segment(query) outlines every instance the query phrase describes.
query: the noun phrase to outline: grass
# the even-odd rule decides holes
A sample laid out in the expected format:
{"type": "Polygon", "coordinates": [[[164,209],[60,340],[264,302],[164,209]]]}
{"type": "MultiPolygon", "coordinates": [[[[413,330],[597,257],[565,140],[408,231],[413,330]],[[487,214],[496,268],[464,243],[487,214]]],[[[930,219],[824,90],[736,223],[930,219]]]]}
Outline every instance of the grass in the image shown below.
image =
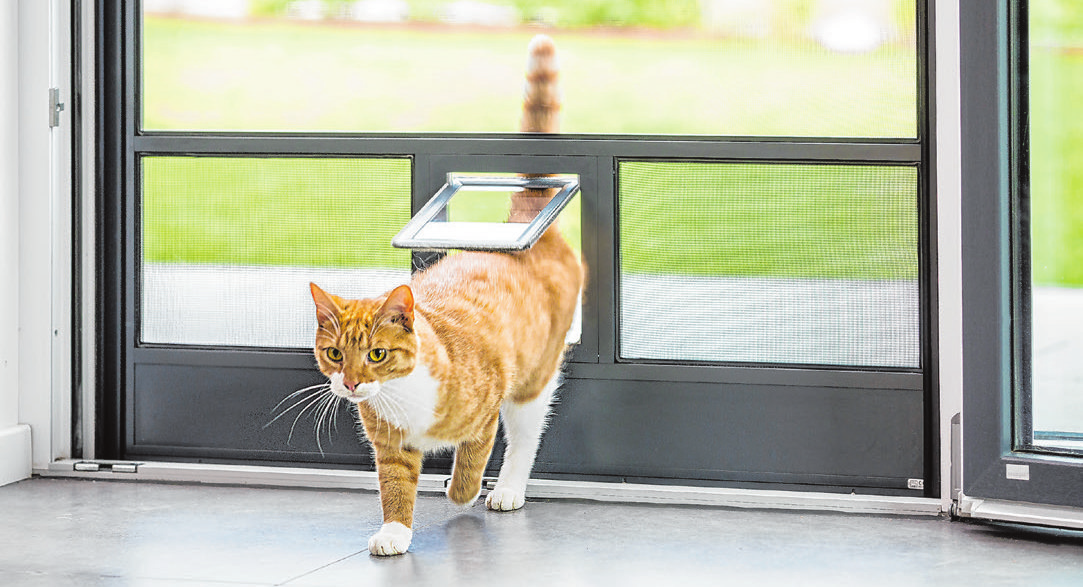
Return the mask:
{"type": "MultiPolygon", "coordinates": [[[[409,220],[411,160],[398,158],[333,159],[202,157],[145,157],[143,164],[142,235],[143,259],[150,262],[331,267],[410,267],[410,251],[390,247],[390,240],[409,220]]],[[[507,197],[453,199],[453,207],[463,206],[457,221],[503,221],[507,212],[507,197]]],[[[580,205],[578,196],[565,210],[560,219],[570,243],[580,248],[580,205]]]]}
{"type": "MultiPolygon", "coordinates": [[[[145,129],[405,131],[409,132],[507,132],[516,129],[527,31],[487,33],[296,24],[272,21],[238,24],[147,18],[144,51],[145,129]]],[[[554,33],[563,55],[564,132],[840,136],[913,136],[916,126],[913,54],[895,48],[853,57],[829,54],[808,43],[775,44],[769,50],[755,43],[663,36],[651,37],[570,32],[554,33]]],[[[741,166],[734,173],[633,165],[622,169],[622,270],[692,274],[880,278],[915,276],[917,259],[912,169],[872,193],[860,182],[881,180],[837,168],[810,177],[788,166],[741,166]],[[680,253],[674,242],[695,253],[680,253]]],[[[357,160],[158,158],[145,160],[143,215],[144,257],[147,261],[333,266],[408,266],[408,255],[387,245],[408,217],[410,163],[406,160],[357,160]]],[[[1032,88],[1046,88],[1032,97],[1034,280],[1042,284],[1083,286],[1083,119],[1073,112],[1083,89],[1083,56],[1052,50],[1033,52],[1032,88]]],[[[563,215],[577,227],[577,206],[563,215]]]]}
{"type": "MultiPolygon", "coordinates": [[[[144,127],[150,129],[285,130],[433,132],[509,132],[517,129],[526,47],[534,31],[488,32],[469,30],[306,25],[280,21],[234,24],[147,17],[144,38],[144,127]]],[[[916,136],[914,51],[896,46],[866,55],[836,55],[808,43],[757,43],[694,37],[624,35],[553,31],[561,52],[565,104],[564,133],[739,134],[834,136],[916,136]]]]}
{"type": "Polygon", "coordinates": [[[1032,49],[1031,58],[1031,133],[1032,281],[1039,285],[1083,286],[1083,118],[1077,112],[1083,97],[1083,56],[1080,52],[1068,53],[1055,48],[1032,49]]]}
{"type": "Polygon", "coordinates": [[[628,162],[620,166],[621,265],[624,272],[681,274],[864,279],[913,279],[918,276],[916,168],[894,167],[658,162],[628,162]]]}
{"type": "Polygon", "coordinates": [[[410,217],[410,159],[278,159],[178,157],[149,157],[143,159],[142,240],[144,261],[255,265],[282,265],[328,267],[410,267],[410,252],[392,248],[388,243],[410,217]]]}

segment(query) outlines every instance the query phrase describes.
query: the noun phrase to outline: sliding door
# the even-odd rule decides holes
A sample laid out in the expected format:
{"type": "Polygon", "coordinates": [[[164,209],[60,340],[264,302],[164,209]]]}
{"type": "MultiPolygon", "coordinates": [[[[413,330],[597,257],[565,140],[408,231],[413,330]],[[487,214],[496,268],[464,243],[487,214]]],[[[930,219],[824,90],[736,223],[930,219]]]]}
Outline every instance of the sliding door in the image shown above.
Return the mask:
{"type": "Polygon", "coordinates": [[[1030,504],[1083,507],[1083,378],[1079,359],[1083,346],[1083,284],[1079,260],[1083,205],[1083,124],[1076,111],[1083,102],[1082,13],[1076,3],[1057,0],[1033,0],[1016,2],[964,2],[962,14],[963,111],[964,325],[965,371],[963,512],[971,515],[1082,527],[1077,514],[1060,520],[1053,514],[1022,515],[1030,504]]]}
{"type": "MultiPolygon", "coordinates": [[[[582,194],[559,218],[591,269],[578,341],[569,354],[565,381],[538,459],[537,476],[805,489],[922,496],[936,493],[932,257],[926,31],[931,19],[922,1],[774,3],[677,2],[664,11],[614,0],[587,11],[577,2],[500,2],[487,3],[425,2],[188,3],[101,3],[103,81],[102,290],[105,294],[101,437],[110,457],[370,468],[370,451],[355,436],[352,409],[303,390],[322,381],[309,350],[315,331],[308,281],[346,296],[378,296],[433,260],[391,248],[390,239],[452,173],[554,173],[578,175],[582,194]],[[539,30],[555,38],[562,64],[563,133],[537,136],[516,133],[526,46],[539,30]]],[[[447,467],[448,459],[432,459],[430,471],[447,467]]]]}

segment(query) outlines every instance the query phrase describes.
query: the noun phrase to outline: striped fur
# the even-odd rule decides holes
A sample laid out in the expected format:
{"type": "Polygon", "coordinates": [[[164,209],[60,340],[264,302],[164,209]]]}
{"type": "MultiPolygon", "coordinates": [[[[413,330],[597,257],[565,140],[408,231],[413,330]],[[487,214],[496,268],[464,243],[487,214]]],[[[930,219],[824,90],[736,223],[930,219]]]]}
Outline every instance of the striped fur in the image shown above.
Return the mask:
{"type": "MultiPolygon", "coordinates": [[[[408,547],[418,480],[425,452],[445,448],[456,450],[447,496],[458,505],[472,503],[480,493],[483,473],[495,443],[500,413],[515,414],[515,425],[509,428],[509,455],[514,463],[506,464],[497,487],[501,499],[488,501],[490,509],[505,510],[520,507],[565,350],[565,336],[573,321],[586,273],[579,258],[554,225],[530,250],[513,253],[462,253],[448,257],[412,278],[411,282],[375,299],[349,300],[329,294],[312,284],[312,295],[317,308],[318,326],[314,351],[320,370],[329,377],[331,392],[356,404],[363,429],[374,450],[379,479],[384,525],[369,543],[372,554],[398,554],[408,547]]],[[[556,81],[556,54],[552,40],[540,36],[531,41],[522,123],[523,132],[556,132],[560,104],[556,81]]],[[[533,214],[551,195],[544,191],[514,197],[511,218],[533,214]]]]}

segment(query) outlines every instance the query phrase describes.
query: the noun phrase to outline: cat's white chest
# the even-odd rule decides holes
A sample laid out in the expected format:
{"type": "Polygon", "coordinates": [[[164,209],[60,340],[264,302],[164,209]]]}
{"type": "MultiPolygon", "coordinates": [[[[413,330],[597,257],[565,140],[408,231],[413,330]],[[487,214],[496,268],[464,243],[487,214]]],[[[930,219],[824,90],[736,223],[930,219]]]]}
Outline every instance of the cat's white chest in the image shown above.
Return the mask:
{"type": "Polygon", "coordinates": [[[407,443],[423,451],[435,450],[444,447],[444,443],[426,436],[426,432],[431,429],[437,418],[436,410],[440,383],[432,377],[425,365],[419,364],[410,375],[383,383],[378,392],[367,400],[381,419],[407,432],[407,443]]]}

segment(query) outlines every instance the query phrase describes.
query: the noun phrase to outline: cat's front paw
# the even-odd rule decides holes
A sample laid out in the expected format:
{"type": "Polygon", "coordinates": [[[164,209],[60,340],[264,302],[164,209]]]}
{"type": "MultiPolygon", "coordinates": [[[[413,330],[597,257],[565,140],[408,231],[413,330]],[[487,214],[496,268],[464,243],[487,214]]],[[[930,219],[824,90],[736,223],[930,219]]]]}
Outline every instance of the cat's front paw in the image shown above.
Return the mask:
{"type": "Polygon", "coordinates": [[[378,532],[369,539],[368,548],[370,554],[378,556],[391,556],[406,553],[412,540],[412,530],[399,522],[390,522],[384,524],[378,532]]]}
{"type": "Polygon", "coordinates": [[[482,489],[480,481],[475,489],[467,489],[456,483],[452,482],[446,490],[446,494],[450,501],[463,508],[467,508],[472,506],[480,495],[482,489]]]}
{"type": "Polygon", "coordinates": [[[525,503],[525,495],[523,491],[519,491],[505,487],[496,486],[487,496],[486,501],[486,505],[488,509],[496,511],[510,511],[520,509],[525,503]]]}

